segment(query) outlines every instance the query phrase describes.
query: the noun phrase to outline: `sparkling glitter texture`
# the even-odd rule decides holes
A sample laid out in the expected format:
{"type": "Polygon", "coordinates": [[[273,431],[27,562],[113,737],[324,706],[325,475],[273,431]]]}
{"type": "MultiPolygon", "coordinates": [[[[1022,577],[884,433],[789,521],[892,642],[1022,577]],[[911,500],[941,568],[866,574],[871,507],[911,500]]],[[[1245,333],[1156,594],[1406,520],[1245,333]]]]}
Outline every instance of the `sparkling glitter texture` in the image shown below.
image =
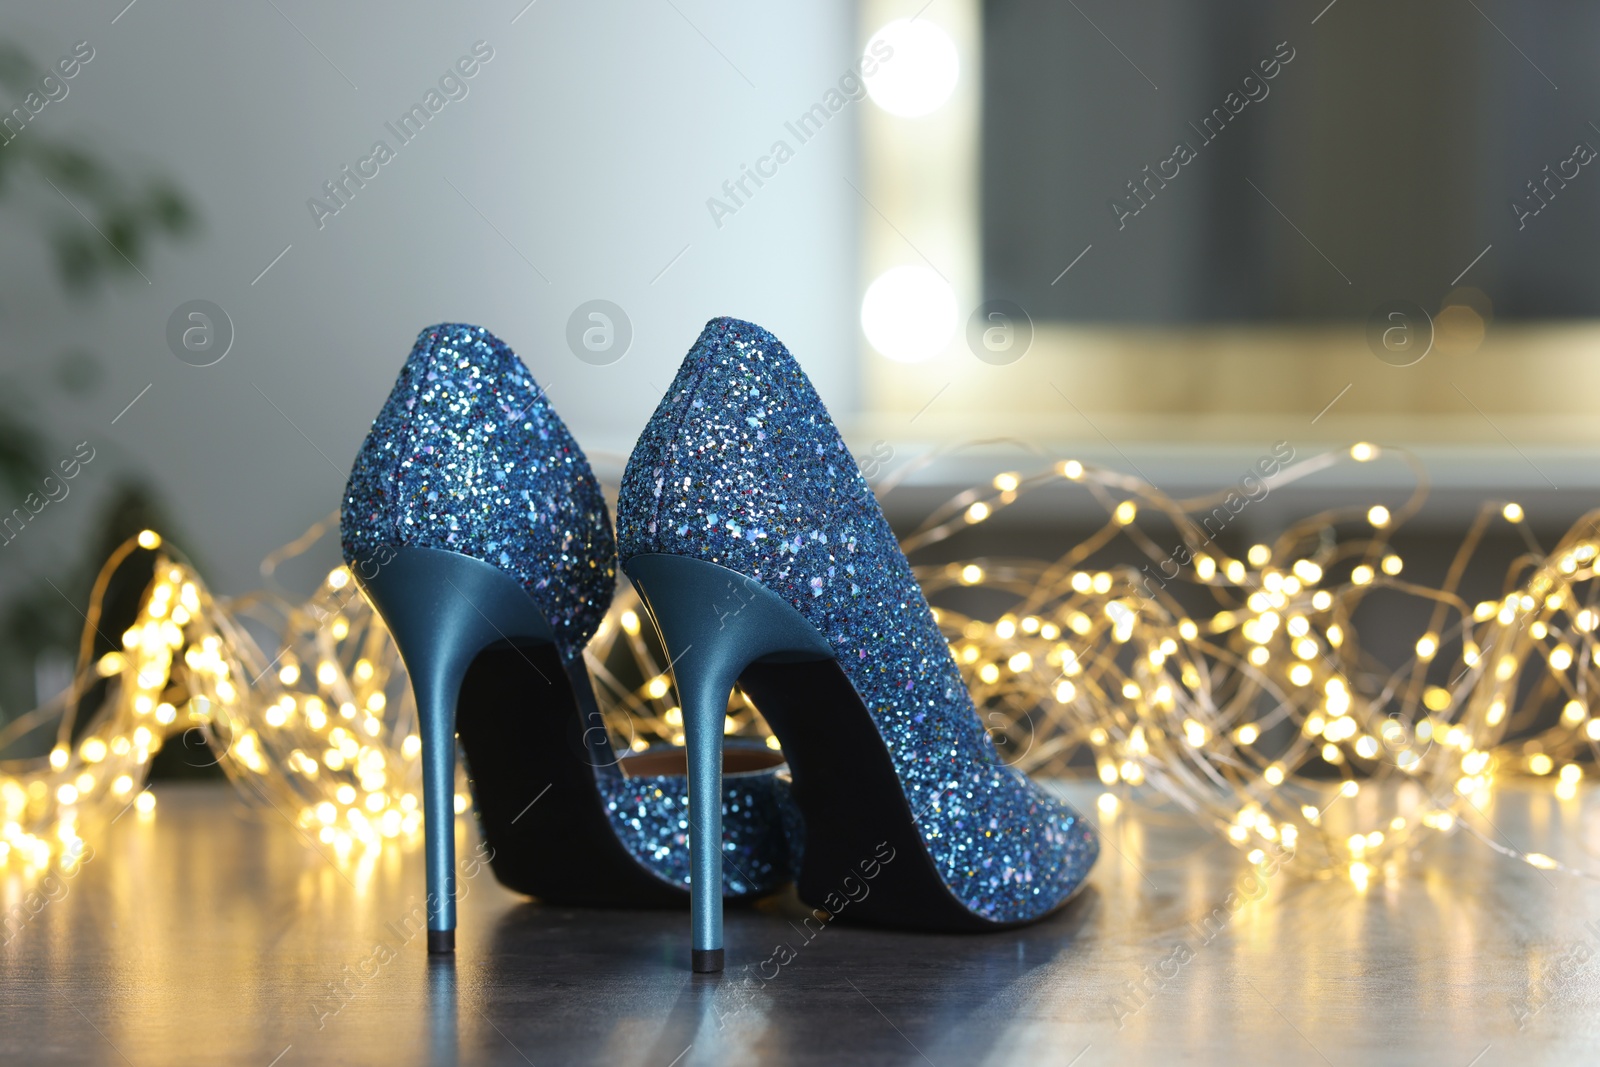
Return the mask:
{"type": "MultiPolygon", "coordinates": [[[[762,895],[791,880],[798,865],[801,829],[786,780],[770,770],[723,776],[723,890],[726,898],[762,895]]],[[[687,778],[680,774],[634,778],[602,777],[600,783],[611,825],[624,845],[661,878],[688,889],[689,881],[687,778]]],[[[730,739],[729,748],[740,743],[730,739]]]]}
{"type": "Polygon", "coordinates": [[[606,502],[584,455],[526,367],[508,346],[481,327],[444,323],[423,330],[355,460],[340,514],[344,558],[353,565],[387,545],[448,550],[489,562],[520,581],[551,624],[564,659],[578,658],[609,604],[615,582],[615,549],[606,502]]]}
{"type": "Polygon", "coordinates": [[[806,375],[779,341],[756,325],[726,318],[710,321],[686,359],[631,456],[620,495],[618,535],[623,560],[642,553],[672,553],[706,560],[747,574],[787,600],[825,637],[883,737],[911,810],[919,813],[924,845],[952,894],[975,914],[996,922],[1026,921],[1054,910],[1082,881],[1099,853],[1096,835],[1082,817],[1000,759],[981,723],[924,597],[875,499],[806,375]]]}
{"type": "MultiPolygon", "coordinates": [[[[608,608],[615,585],[615,546],[604,498],[585,457],[525,366],[509,347],[480,326],[442,324],[423,330],[357,456],[341,509],[341,536],[344,558],[353,567],[388,545],[450,550],[490,563],[518,580],[551,623],[576,685],[587,685],[582,650],[608,608]]],[[[769,893],[791,879],[794,868],[787,829],[794,817],[786,783],[768,772],[729,778],[725,794],[725,889],[735,897],[769,893]]],[[[613,766],[596,768],[596,778],[614,830],[640,863],[668,882],[687,884],[685,777],[626,777],[613,766]]]]}

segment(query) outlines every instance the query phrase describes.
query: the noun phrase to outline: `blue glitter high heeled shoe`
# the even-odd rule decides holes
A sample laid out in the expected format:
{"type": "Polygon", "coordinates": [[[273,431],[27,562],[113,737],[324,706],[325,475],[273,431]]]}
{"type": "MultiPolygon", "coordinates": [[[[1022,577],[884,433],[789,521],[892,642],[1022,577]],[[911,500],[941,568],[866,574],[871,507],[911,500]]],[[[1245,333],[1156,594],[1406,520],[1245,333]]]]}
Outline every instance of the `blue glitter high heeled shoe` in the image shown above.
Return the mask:
{"type": "MultiPolygon", "coordinates": [[[[689,758],[692,890],[716,882],[718,837],[717,768],[724,708],[735,683],[750,696],[784,746],[805,828],[799,897],[830,913],[890,926],[947,931],[998,929],[1035,921],[1059,908],[1079,888],[1098,854],[1097,836],[1081,816],[1002,762],[983,726],[924,597],[873,495],[805,374],[780,342],[758,326],[724,317],[706,325],[626,465],[618,508],[619,555],[665,641],[683,710],[689,758]]],[[[718,895],[693,892],[692,969],[716,972],[724,964],[718,895]]]]}
{"type": "MultiPolygon", "coordinates": [[[[681,906],[688,898],[686,783],[682,750],[651,750],[619,759],[612,750],[581,655],[611,600],[615,578],[614,541],[603,495],[581,450],[515,353],[478,326],[443,324],[423,330],[355,460],[342,505],[340,541],[350,570],[394,637],[414,687],[422,745],[429,951],[453,952],[456,921],[453,801],[457,734],[464,752],[479,822],[499,882],[550,903],[625,906],[681,906]]],[[[735,831],[724,845],[730,862],[719,885],[730,899],[762,895],[791,879],[788,799],[779,753],[743,745],[728,753],[729,787],[719,793],[735,831]]]]}

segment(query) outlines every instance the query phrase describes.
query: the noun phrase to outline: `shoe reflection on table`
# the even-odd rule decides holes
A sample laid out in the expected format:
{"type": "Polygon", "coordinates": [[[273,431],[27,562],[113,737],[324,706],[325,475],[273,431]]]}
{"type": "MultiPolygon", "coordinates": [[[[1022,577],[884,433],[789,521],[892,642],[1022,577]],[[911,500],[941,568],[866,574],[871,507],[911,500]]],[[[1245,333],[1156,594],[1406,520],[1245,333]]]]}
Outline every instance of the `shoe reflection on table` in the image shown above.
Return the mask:
{"type": "Polygon", "coordinates": [[[538,1047],[580,1058],[586,1048],[597,1062],[655,1064],[849,1061],[854,1055],[917,1058],[914,1045],[941,1062],[971,1062],[991,1047],[1009,1024],[1003,1006],[1031,997],[1044,976],[1061,970],[1078,950],[1083,929],[1098,911],[1098,896],[1091,886],[1059,914],[1033,927],[996,934],[936,935],[880,930],[839,919],[823,923],[791,892],[726,911],[727,967],[721,975],[694,975],[683,970],[683,933],[688,916],[678,911],[636,912],[622,917],[596,909],[550,909],[529,901],[503,911],[483,952],[483,990],[495,990],[495,999],[482,1010],[536,1061],[538,1047]]]}

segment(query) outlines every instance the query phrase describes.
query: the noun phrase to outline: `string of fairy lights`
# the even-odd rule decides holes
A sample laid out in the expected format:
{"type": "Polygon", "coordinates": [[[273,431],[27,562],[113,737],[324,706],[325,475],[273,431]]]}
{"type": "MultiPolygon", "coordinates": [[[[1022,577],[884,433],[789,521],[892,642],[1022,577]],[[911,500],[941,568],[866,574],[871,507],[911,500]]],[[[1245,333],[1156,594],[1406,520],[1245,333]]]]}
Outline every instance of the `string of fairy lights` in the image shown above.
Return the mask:
{"type": "MultiPolygon", "coordinates": [[[[920,548],[988,518],[1026,493],[1063,481],[1082,484],[1106,510],[1106,524],[1055,561],[960,562],[918,570],[932,599],[950,587],[977,586],[1010,594],[1016,605],[991,623],[942,610],[940,621],[973,692],[1007,752],[1025,769],[1059,775],[1087,752],[1105,786],[1099,810],[1113,816],[1122,790],[1172,801],[1258,860],[1274,846],[1294,849],[1297,870],[1346,874],[1359,885],[1430,832],[1449,831],[1486,805],[1499,774],[1554,775],[1556,798],[1570,802],[1596,753],[1600,722],[1590,710],[1600,667],[1600,584],[1595,583],[1599,513],[1581,518],[1550,553],[1538,552],[1517,503],[1485,503],[1437,587],[1409,581],[1389,536],[1425,499],[1426,482],[1413,456],[1397,453],[1420,477],[1411,498],[1394,512],[1381,505],[1324,512],[1296,523],[1270,544],[1255,544],[1235,559],[1209,539],[1193,517],[1223,503],[1224,496],[1176,502],[1138,479],[1069,460],[1033,478],[1002,473],[989,490],[959,496],[905,540],[920,548]],[[1428,620],[1404,663],[1388,666],[1360,643],[1356,608],[1381,590],[1424,602],[1428,620]],[[1513,564],[1500,599],[1468,603],[1460,596],[1461,579],[1490,525],[1514,526],[1530,546],[1513,564]],[[1152,563],[1091,571],[1083,561],[1118,536],[1129,538],[1152,563]],[[1136,523],[1142,508],[1163,515],[1182,538],[1182,549],[1167,554],[1136,523]],[[1178,589],[1202,594],[1207,611],[1174,595],[1178,589]],[[1539,729],[1542,710],[1555,706],[1560,714],[1539,729]]],[[[1274,488],[1341,463],[1372,463],[1383,451],[1366,443],[1306,460],[1271,479],[1274,488]]],[[[1541,869],[1564,868],[1550,856],[1508,850],[1541,869]]]]}
{"type": "MultiPolygon", "coordinates": [[[[1039,776],[1099,775],[1099,815],[1112,820],[1126,801],[1175,806],[1260,863],[1268,851],[1294,850],[1297,871],[1346,876],[1359,887],[1432,835],[1468,828],[1504,776],[1553,777],[1556,799],[1571,802],[1600,748],[1595,692],[1600,685],[1600,512],[1581,518],[1551,550],[1541,552],[1515,502],[1485,503],[1437,586],[1410,580],[1391,536],[1424,502],[1427,478],[1412,455],[1363,443],[1282,468],[1263,484],[1273,489],[1334,466],[1397,458],[1416,472],[1416,487],[1405,504],[1326,510],[1233,557],[1196,520],[1226,503],[1226,494],[1176,501],[1141,479],[1072,459],[1032,474],[1006,473],[952,498],[902,540],[911,557],[1045,489],[1076,486],[1104,509],[1105,523],[1053,561],[976,559],[916,567],[1001,758],[1039,776]],[[1417,600],[1428,620],[1398,667],[1373,654],[1359,639],[1357,609],[1378,593],[1417,600]],[[1470,603],[1460,593],[1467,566],[1494,524],[1508,524],[1527,541],[1496,598],[1470,603]],[[997,618],[976,618],[954,609],[973,589],[1009,602],[997,618]],[[1122,538],[1146,562],[1094,568],[1096,555],[1122,538]],[[1176,531],[1180,544],[1168,551],[1148,531],[1153,524],[1176,531]]],[[[0,728],[0,749],[53,724],[56,742],[45,757],[0,762],[0,870],[82,862],[85,826],[156,810],[146,781],[152,756],[180,736],[191,762],[217,762],[248,799],[275,808],[342,862],[370,864],[385,848],[415,845],[422,828],[417,716],[397,650],[344,567],[335,568],[304,602],[268,592],[219,601],[182,557],[147,530],[111,556],[94,588],[76,680],[64,695],[0,728]],[[137,547],[154,553],[153,576],[118,650],[93,654],[108,579],[137,547]],[[252,635],[264,626],[278,636],[271,656],[252,635]]],[[[660,649],[630,588],[622,587],[585,656],[618,750],[683,743],[682,719],[660,649]]],[[[727,733],[771,738],[755,709],[736,693],[724,725],[727,733]]],[[[264,573],[328,534],[330,519],[268,560],[264,573]]],[[[1491,839],[1494,848],[1541,869],[1579,870],[1491,839]]],[[[454,807],[464,817],[470,805],[462,771],[454,807]]]]}

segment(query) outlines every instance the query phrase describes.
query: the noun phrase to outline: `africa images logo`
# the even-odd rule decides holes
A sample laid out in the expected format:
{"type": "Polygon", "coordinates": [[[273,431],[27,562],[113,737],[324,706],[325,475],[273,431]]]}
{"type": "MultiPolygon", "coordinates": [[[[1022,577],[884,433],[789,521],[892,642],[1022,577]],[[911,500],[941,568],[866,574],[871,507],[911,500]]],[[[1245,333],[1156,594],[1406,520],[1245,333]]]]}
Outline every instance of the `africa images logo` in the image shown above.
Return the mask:
{"type": "Polygon", "coordinates": [[[325,228],[327,218],[339,213],[369,181],[377,177],[382,167],[397,158],[398,150],[416,138],[432,118],[440,113],[449,102],[464,100],[470,92],[468,83],[495,55],[493,48],[480,39],[471,46],[471,54],[463,56],[438,79],[437,87],[430,87],[419,102],[415,103],[396,120],[384,124],[397,143],[392,148],[386,139],[379,139],[373,143],[367,155],[357,160],[354,166],[344,165],[334,179],[322,183],[326,200],[313,196],[307,200],[307,207],[319,230],[325,228]]]}
{"type": "MultiPolygon", "coordinates": [[[[1244,76],[1238,89],[1228,91],[1221,104],[1201,119],[1201,126],[1189,123],[1198,136],[1200,149],[1210,144],[1252,103],[1258,103],[1266,99],[1272,89],[1267,83],[1279,75],[1284,67],[1293,61],[1297,53],[1287,40],[1276,45],[1273,56],[1258,62],[1259,77],[1254,70],[1244,76]]],[[[1141,213],[1166,185],[1180,176],[1182,168],[1199,158],[1199,149],[1187,141],[1180,141],[1174,146],[1171,156],[1157,161],[1154,172],[1147,164],[1142,169],[1142,177],[1125,182],[1128,195],[1110,197],[1106,203],[1119,231],[1125,229],[1127,220],[1141,213]]]]}
{"type": "MultiPolygon", "coordinates": [[[[784,123],[785,129],[795,138],[796,146],[803,145],[820,133],[831,118],[842,111],[848,103],[861,100],[867,94],[866,81],[874,76],[881,65],[893,57],[894,49],[888,41],[875,41],[860,63],[846,70],[837,81],[837,86],[828,88],[820,102],[812,104],[793,121],[784,123]]],[[[796,149],[780,137],[769,148],[768,153],[757,158],[753,167],[742,163],[739,176],[724,181],[721,188],[724,199],[713,195],[705,203],[716,229],[722,229],[725,217],[737,214],[767,181],[777,176],[780,167],[794,158],[796,149]]]]}

